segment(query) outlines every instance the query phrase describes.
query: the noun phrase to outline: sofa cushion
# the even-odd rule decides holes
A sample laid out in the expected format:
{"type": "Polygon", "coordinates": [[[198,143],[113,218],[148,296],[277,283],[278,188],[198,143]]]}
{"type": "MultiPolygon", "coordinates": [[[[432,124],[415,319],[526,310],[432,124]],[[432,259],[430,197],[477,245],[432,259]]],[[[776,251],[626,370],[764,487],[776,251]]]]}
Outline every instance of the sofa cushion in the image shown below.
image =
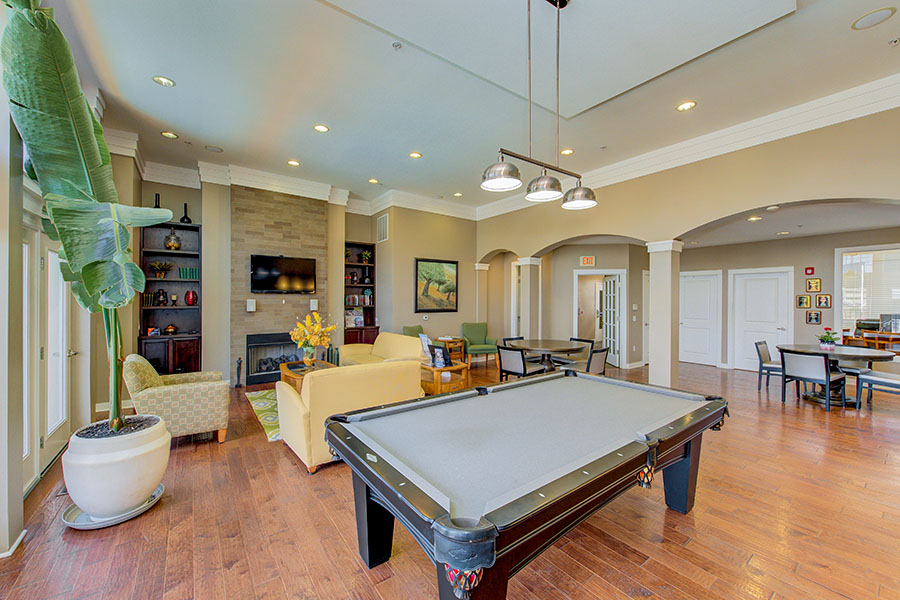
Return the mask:
{"type": "Polygon", "coordinates": [[[418,360],[424,357],[421,344],[420,339],[393,333],[383,332],[378,335],[372,349],[372,354],[383,360],[390,359],[401,359],[418,360]]]}
{"type": "Polygon", "coordinates": [[[470,344],[467,349],[468,354],[493,354],[497,353],[497,346],[493,345],[483,344],[470,344]]]}
{"type": "Polygon", "coordinates": [[[369,364],[375,364],[384,362],[384,358],[371,354],[359,354],[348,357],[344,355],[341,359],[341,365],[343,366],[369,364]]]}

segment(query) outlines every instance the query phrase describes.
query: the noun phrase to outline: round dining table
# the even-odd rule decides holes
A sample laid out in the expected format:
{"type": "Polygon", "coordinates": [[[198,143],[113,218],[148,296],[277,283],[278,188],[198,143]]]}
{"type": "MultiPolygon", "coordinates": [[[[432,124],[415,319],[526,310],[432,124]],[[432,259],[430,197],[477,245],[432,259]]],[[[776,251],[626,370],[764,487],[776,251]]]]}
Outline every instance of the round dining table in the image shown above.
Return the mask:
{"type": "Polygon", "coordinates": [[[541,358],[540,364],[544,366],[547,372],[555,371],[557,367],[552,361],[552,354],[569,354],[581,351],[586,347],[586,343],[564,340],[540,339],[524,339],[522,340],[511,340],[507,343],[510,347],[540,354],[541,358]]]}
{"type": "MultiPolygon", "coordinates": [[[[779,351],[783,350],[814,355],[826,354],[831,362],[837,363],[839,361],[862,361],[866,362],[881,361],[892,361],[895,355],[893,352],[863,347],[854,346],[836,345],[834,349],[825,350],[816,344],[786,344],[776,346],[779,351]]],[[[824,386],[820,386],[811,394],[803,394],[805,399],[821,404],[825,403],[824,386]]],[[[837,392],[832,397],[832,404],[841,402],[841,398],[837,392]]],[[[855,400],[847,399],[844,404],[853,407],[857,406],[855,400]]]]}

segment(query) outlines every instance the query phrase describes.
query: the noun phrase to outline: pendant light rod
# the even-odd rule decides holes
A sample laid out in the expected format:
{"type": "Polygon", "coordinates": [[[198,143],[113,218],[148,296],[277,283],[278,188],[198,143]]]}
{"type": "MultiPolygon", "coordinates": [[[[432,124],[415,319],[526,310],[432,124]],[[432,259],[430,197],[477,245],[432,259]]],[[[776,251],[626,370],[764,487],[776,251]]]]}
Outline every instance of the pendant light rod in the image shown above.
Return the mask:
{"type": "Polygon", "coordinates": [[[556,0],[556,77],[556,146],[555,161],[558,168],[559,162],[560,151],[559,144],[559,132],[560,110],[559,106],[560,86],[560,13],[561,11],[560,0],[556,0]]]}
{"type": "Polygon", "coordinates": [[[532,51],[531,28],[531,0],[527,0],[527,44],[528,82],[528,152],[529,156],[533,156],[532,143],[533,136],[532,133],[532,51]]]}
{"type": "Polygon", "coordinates": [[[580,174],[564,169],[549,163],[502,148],[500,148],[499,151],[501,158],[504,157],[512,158],[526,162],[536,166],[557,172],[574,178],[580,181],[582,177],[580,174]]]}

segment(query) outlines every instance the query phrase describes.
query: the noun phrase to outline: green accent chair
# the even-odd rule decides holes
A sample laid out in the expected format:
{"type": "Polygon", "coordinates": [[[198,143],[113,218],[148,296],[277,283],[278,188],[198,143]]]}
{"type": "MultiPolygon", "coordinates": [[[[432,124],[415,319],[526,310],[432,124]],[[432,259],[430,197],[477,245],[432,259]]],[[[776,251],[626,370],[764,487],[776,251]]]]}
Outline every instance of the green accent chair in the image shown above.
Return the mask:
{"type": "Polygon", "coordinates": [[[462,323],[462,337],[464,338],[467,364],[471,365],[472,356],[481,355],[494,355],[495,363],[499,369],[499,359],[497,343],[496,339],[487,336],[487,323],[462,323]]]}
{"type": "MultiPolygon", "coordinates": [[[[402,326],[402,333],[404,336],[417,337],[421,334],[425,334],[423,327],[420,325],[413,326],[402,326]]],[[[445,342],[438,340],[432,340],[432,345],[443,347],[445,342]]]]}

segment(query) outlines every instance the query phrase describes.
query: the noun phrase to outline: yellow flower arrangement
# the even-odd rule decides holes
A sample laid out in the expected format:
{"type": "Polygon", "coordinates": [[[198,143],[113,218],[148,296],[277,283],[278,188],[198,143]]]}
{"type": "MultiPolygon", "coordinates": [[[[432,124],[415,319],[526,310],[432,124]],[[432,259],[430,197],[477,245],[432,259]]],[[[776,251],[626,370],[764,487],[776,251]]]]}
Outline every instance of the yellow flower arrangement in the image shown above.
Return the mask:
{"type": "Polygon", "coordinates": [[[304,355],[303,359],[307,366],[311,366],[314,362],[314,356],[315,348],[319,346],[327,346],[331,344],[330,332],[336,330],[336,325],[324,325],[320,316],[316,311],[310,314],[312,315],[307,315],[304,321],[298,321],[295,328],[290,333],[291,340],[296,343],[299,348],[304,350],[304,355]]]}

